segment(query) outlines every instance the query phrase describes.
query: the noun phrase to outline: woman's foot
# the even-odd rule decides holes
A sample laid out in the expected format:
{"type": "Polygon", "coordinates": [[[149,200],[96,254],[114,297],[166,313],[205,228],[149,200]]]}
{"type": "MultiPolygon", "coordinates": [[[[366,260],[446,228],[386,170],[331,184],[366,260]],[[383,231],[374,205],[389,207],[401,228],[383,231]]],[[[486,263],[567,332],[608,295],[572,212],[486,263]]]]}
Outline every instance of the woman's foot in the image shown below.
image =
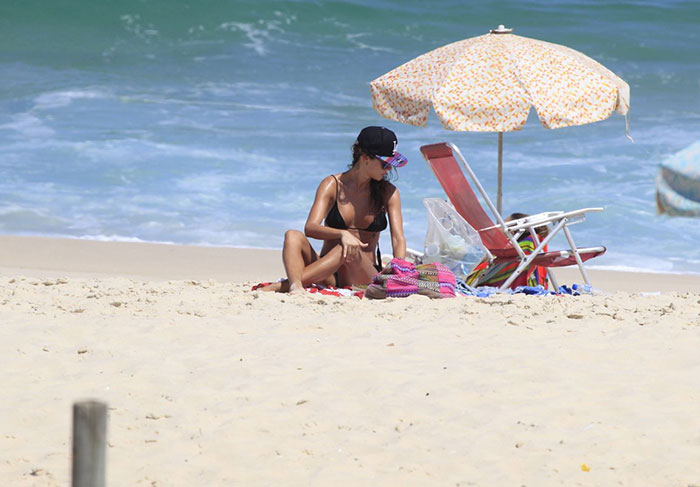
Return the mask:
{"type": "Polygon", "coordinates": [[[257,290],[265,292],[274,292],[296,294],[300,294],[305,291],[302,285],[300,284],[296,286],[290,284],[289,279],[285,279],[280,281],[272,283],[263,283],[253,288],[252,290],[257,290]]]}
{"type": "Polygon", "coordinates": [[[288,290],[289,294],[293,294],[297,295],[305,293],[305,289],[301,283],[292,283],[294,284],[290,284],[288,290]]]}
{"type": "Polygon", "coordinates": [[[279,292],[279,291],[281,287],[281,282],[276,282],[272,283],[265,283],[253,289],[253,290],[257,290],[265,292],[279,292]]]}

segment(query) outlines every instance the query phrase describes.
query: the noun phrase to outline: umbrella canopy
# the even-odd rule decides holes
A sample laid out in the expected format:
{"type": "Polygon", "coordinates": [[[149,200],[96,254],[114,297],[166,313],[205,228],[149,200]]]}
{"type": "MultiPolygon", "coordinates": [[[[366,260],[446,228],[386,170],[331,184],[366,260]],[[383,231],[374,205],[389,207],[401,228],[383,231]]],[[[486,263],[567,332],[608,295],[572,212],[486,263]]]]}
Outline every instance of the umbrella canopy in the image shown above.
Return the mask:
{"type": "Polygon", "coordinates": [[[500,206],[502,161],[501,150],[503,132],[520,130],[526,121],[530,108],[534,107],[543,126],[550,129],[584,124],[607,119],[614,111],[626,116],[629,109],[630,92],[627,84],[613,73],[592,59],[572,49],[559,45],[514,35],[510,29],[501,26],[488,34],[456,42],[426,53],[396,68],[370,83],[374,109],[386,118],[411,125],[426,126],[429,110],[433,108],[444,128],[449,130],[499,132],[499,212],[500,206]]]}
{"type": "Polygon", "coordinates": [[[700,140],[685,149],[673,155],[661,163],[656,181],[657,197],[657,205],[659,213],[666,213],[672,216],[700,216],[700,140]]]}

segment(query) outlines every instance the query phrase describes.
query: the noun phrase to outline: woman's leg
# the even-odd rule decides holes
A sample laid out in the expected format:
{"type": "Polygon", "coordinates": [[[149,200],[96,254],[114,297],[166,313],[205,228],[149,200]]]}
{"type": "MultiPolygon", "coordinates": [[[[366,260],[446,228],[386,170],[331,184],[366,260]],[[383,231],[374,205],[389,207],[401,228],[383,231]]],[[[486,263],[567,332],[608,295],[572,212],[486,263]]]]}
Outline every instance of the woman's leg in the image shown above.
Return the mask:
{"type": "Polygon", "coordinates": [[[304,268],[301,279],[303,286],[307,286],[314,283],[335,286],[336,284],[334,273],[343,265],[344,261],[342,254],[342,245],[336,245],[328,252],[304,268]]]}
{"type": "Polygon", "coordinates": [[[298,291],[313,283],[323,283],[329,285],[335,285],[334,273],[343,263],[341,246],[337,245],[320,258],[312,247],[308,239],[303,233],[296,230],[290,230],[285,233],[283,252],[283,261],[288,280],[263,288],[267,291],[290,292],[298,291]]]}
{"type": "Polygon", "coordinates": [[[365,284],[369,284],[372,282],[372,278],[379,272],[374,264],[374,252],[363,252],[361,258],[341,267],[337,274],[338,276],[338,286],[342,286],[350,284],[360,285],[365,284]]]}
{"type": "Polygon", "coordinates": [[[288,277],[289,292],[303,288],[302,280],[304,269],[309,265],[318,259],[318,255],[312,247],[308,239],[302,232],[295,230],[288,230],[285,234],[282,257],[286,273],[288,277]]]}

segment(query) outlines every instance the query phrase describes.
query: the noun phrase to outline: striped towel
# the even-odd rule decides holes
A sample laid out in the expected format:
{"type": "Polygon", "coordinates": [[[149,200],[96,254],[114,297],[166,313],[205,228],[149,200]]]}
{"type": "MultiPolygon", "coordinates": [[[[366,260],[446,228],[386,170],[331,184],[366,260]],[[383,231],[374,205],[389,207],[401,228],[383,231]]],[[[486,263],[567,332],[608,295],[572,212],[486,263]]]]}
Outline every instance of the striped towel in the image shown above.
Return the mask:
{"type": "Polygon", "coordinates": [[[404,260],[395,258],[378,274],[374,276],[373,281],[366,290],[365,297],[372,299],[382,299],[388,297],[404,297],[414,294],[420,294],[435,298],[455,297],[456,282],[454,274],[445,266],[436,262],[417,266],[404,260]]]}
{"type": "Polygon", "coordinates": [[[394,276],[405,277],[418,278],[419,274],[415,267],[413,263],[397,258],[393,258],[391,262],[380,271],[380,274],[385,275],[390,275],[394,276]]]}

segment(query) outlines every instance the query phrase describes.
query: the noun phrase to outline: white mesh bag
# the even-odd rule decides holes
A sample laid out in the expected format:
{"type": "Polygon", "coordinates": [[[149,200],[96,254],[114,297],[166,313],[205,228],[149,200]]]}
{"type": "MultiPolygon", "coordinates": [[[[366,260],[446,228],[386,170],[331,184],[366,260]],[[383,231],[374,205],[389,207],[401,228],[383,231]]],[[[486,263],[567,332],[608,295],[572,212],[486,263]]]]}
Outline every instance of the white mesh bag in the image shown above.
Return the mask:
{"type": "Polygon", "coordinates": [[[422,262],[439,262],[446,266],[454,273],[456,277],[464,279],[478,263],[482,260],[486,253],[478,232],[469,225],[450,203],[439,198],[424,198],[423,203],[427,210],[428,221],[422,262]]]}

